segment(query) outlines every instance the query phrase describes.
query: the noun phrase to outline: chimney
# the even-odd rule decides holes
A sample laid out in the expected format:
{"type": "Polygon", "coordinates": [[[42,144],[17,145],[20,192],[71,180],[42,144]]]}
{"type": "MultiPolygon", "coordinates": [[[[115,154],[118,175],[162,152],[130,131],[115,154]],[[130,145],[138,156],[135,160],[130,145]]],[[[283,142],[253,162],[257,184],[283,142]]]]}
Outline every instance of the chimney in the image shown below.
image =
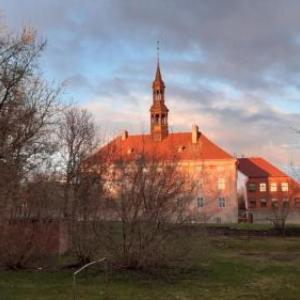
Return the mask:
{"type": "Polygon", "coordinates": [[[192,127],[192,143],[195,144],[198,142],[199,134],[200,136],[199,129],[199,128],[195,123],[192,127]]]}
{"type": "Polygon", "coordinates": [[[124,130],[122,134],[122,138],[121,136],[123,142],[124,141],[128,138],[128,131],[126,130],[124,130]]]}

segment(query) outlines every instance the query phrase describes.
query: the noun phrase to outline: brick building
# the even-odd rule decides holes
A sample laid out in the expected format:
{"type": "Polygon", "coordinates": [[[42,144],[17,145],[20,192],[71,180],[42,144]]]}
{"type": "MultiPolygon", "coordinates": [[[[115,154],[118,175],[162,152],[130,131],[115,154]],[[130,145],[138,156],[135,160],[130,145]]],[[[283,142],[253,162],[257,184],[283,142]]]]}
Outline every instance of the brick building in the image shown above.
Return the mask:
{"type": "Polygon", "coordinates": [[[129,162],[137,158],[141,153],[150,159],[154,156],[165,161],[173,161],[175,156],[178,164],[178,172],[187,172],[193,176],[197,185],[193,202],[190,208],[190,212],[196,217],[199,216],[209,222],[216,222],[220,223],[237,222],[238,215],[237,198],[237,186],[236,182],[237,176],[236,163],[236,159],[207,138],[199,129],[197,125],[193,125],[192,130],[188,132],[169,133],[169,129],[168,118],[169,110],[166,105],[165,98],[165,85],[161,73],[158,61],[155,78],[152,85],[153,100],[150,110],[150,134],[132,135],[125,131],[98,151],[102,155],[114,148],[113,160],[123,159],[129,162]]]}
{"type": "Polygon", "coordinates": [[[288,209],[288,214],[287,221],[291,223],[300,223],[300,188],[299,183],[266,160],[260,157],[253,157],[251,158],[239,158],[238,161],[239,181],[241,180],[244,187],[245,208],[248,215],[253,215],[253,222],[268,222],[269,219],[273,217],[274,211],[283,208],[288,209]]]}

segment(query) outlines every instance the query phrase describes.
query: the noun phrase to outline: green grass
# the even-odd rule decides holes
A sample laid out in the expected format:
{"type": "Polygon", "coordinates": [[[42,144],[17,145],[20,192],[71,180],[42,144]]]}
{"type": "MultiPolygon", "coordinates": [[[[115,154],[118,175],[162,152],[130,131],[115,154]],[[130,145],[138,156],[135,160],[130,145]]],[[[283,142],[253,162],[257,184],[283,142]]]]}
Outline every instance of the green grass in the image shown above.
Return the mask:
{"type": "MultiPolygon", "coordinates": [[[[202,238],[196,235],[193,239],[193,261],[189,268],[169,269],[162,269],[159,275],[144,274],[131,271],[114,272],[106,276],[101,271],[91,270],[79,275],[77,289],[78,299],[103,299],[110,300],[149,299],[167,300],[171,299],[186,300],[197,299],[201,300],[210,299],[281,299],[285,300],[294,299],[300,299],[300,238],[284,238],[280,237],[264,238],[211,237],[210,255],[203,260],[201,248],[202,238]]],[[[60,300],[72,299],[72,271],[20,271],[16,272],[1,271],[0,276],[0,300],[14,300],[21,299],[28,300],[39,299],[43,300],[50,299],[60,300]]]]}

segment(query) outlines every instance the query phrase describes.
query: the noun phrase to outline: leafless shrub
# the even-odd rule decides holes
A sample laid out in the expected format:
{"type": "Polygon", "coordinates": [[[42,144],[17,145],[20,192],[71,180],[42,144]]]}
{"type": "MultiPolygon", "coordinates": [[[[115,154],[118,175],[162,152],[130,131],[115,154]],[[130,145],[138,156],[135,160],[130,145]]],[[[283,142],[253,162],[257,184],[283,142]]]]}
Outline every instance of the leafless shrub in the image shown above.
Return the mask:
{"type": "Polygon", "coordinates": [[[272,203],[272,216],[270,219],[271,223],[272,223],[275,230],[277,230],[283,234],[285,234],[286,224],[287,219],[290,211],[288,206],[285,205],[285,203],[281,203],[280,206],[277,204],[272,203]]]}

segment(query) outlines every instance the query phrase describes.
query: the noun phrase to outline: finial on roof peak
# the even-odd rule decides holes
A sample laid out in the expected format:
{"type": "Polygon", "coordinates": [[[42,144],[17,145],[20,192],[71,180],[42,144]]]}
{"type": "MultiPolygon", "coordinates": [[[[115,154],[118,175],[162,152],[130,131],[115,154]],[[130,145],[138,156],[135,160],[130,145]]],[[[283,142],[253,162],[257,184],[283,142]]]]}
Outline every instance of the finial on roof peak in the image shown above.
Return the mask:
{"type": "Polygon", "coordinates": [[[160,69],[160,58],[159,54],[160,56],[159,50],[160,52],[160,42],[158,39],[157,44],[157,67],[155,76],[155,80],[153,81],[161,83],[163,82],[160,69]]]}
{"type": "Polygon", "coordinates": [[[160,48],[159,44],[160,42],[158,39],[157,44],[157,64],[159,67],[159,56],[160,52],[159,54],[160,48]]]}

